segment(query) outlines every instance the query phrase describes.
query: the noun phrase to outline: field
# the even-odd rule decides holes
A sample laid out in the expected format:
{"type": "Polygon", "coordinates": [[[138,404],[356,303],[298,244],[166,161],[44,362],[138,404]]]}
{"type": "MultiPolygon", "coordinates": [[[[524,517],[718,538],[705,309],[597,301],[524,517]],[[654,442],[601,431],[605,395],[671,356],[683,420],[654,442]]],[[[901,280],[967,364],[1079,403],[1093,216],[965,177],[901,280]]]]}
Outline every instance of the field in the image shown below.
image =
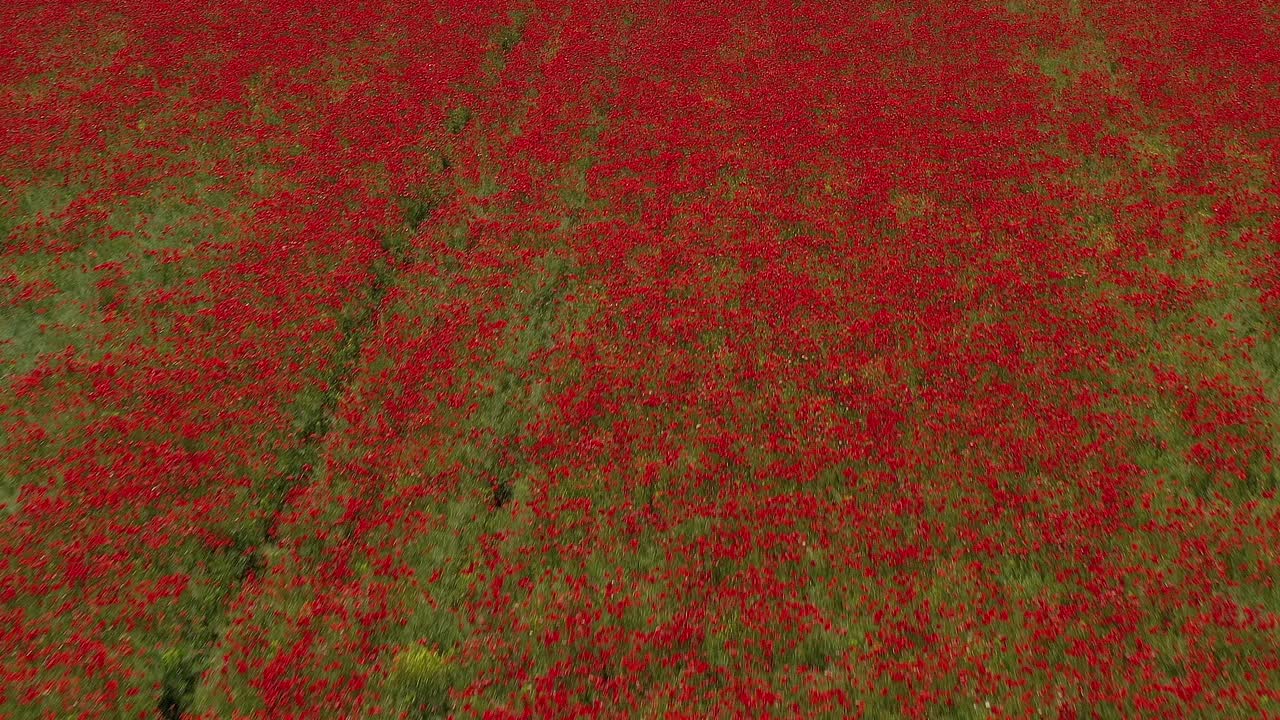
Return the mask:
{"type": "Polygon", "coordinates": [[[1266,0],[910,0],[902,2],[545,0],[298,2],[291,0],[17,0],[0,7],[0,286],[0,714],[2,718],[828,718],[1280,718],[1280,9],[1266,0]]]}

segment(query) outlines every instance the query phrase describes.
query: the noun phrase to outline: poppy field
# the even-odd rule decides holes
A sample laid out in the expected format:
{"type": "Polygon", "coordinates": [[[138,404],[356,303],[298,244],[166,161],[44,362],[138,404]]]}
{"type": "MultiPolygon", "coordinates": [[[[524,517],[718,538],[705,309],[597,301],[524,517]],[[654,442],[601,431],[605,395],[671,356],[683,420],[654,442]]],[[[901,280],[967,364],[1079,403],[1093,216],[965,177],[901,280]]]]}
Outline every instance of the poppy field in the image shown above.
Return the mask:
{"type": "Polygon", "coordinates": [[[870,2],[658,0],[18,1],[0,5],[0,318],[0,718],[912,718],[1280,718],[1280,8],[1263,0],[878,0],[870,2]]]}

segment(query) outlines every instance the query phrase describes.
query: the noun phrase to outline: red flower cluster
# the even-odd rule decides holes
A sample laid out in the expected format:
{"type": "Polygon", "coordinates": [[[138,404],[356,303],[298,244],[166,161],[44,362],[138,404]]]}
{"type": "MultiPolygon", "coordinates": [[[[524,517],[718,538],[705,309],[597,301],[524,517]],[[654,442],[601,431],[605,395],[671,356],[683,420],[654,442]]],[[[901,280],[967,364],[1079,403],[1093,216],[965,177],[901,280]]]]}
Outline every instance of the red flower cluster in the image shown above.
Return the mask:
{"type": "Polygon", "coordinates": [[[0,713],[20,717],[523,717],[1260,716],[1280,706],[1280,508],[1276,495],[1280,345],[1277,16],[1258,6],[1062,1],[868,3],[367,2],[352,10],[286,2],[180,3],[132,0],[113,9],[62,3],[3,10],[16,38],[0,63],[4,246],[0,246],[0,547],[0,713]]]}

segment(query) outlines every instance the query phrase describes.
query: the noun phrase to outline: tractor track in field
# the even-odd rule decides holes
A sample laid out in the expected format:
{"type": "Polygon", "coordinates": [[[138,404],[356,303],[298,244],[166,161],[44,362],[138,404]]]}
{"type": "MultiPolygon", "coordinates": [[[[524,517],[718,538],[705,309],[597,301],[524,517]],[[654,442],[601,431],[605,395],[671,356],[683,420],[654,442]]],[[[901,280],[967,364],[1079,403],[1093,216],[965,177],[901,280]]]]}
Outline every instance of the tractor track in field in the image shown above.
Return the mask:
{"type": "Polygon", "coordinates": [[[204,618],[196,634],[188,640],[186,651],[165,654],[164,684],[157,705],[158,714],[166,720],[183,718],[209,659],[209,652],[216,647],[223,632],[227,604],[262,567],[264,554],[276,544],[278,520],[287,511],[293,491],[307,481],[315,471],[325,440],[332,428],[336,409],[356,373],[364,344],[379,321],[385,299],[406,262],[407,248],[394,240],[396,230],[382,232],[379,241],[381,252],[371,267],[373,278],[348,305],[339,322],[339,342],[335,350],[332,369],[320,404],[304,422],[293,447],[284,461],[285,469],[270,482],[262,501],[263,509],[255,537],[238,548],[242,553],[240,570],[233,585],[224,589],[219,615],[204,618]]]}
{"type": "MultiPolygon", "coordinates": [[[[279,519],[288,512],[294,492],[312,477],[322,461],[321,454],[334,425],[335,414],[357,374],[364,345],[380,323],[386,299],[412,258],[412,236],[426,231],[436,209],[460,189],[447,153],[442,150],[434,184],[421,196],[398,197],[403,224],[382,229],[378,234],[379,252],[368,268],[373,280],[358,290],[341,313],[331,368],[321,402],[303,419],[293,447],[282,460],[283,467],[268,484],[261,502],[262,511],[254,536],[237,544],[242,563],[233,584],[223,589],[216,614],[204,617],[181,650],[171,650],[163,656],[163,679],[156,710],[163,720],[180,720],[188,716],[197,690],[226,629],[228,604],[264,566],[264,556],[278,544],[279,519]]],[[[499,60],[508,54],[519,41],[519,32],[525,18],[517,14],[490,39],[499,60]]],[[[444,131],[455,134],[460,131],[456,110],[447,117],[444,131]]]]}

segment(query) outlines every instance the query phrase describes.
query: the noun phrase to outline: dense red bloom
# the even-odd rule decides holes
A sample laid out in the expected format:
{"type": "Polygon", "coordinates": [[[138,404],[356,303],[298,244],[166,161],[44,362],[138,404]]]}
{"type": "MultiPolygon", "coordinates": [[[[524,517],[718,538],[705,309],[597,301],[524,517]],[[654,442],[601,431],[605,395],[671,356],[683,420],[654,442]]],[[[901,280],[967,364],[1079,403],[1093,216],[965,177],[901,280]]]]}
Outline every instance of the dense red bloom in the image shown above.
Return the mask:
{"type": "Polygon", "coordinates": [[[365,2],[357,4],[130,2],[17,4],[0,11],[14,38],[0,60],[0,524],[0,714],[27,717],[807,716],[1261,716],[1280,703],[1276,402],[1280,402],[1278,15],[1260,4],[1043,1],[871,3],[365,2]]]}

